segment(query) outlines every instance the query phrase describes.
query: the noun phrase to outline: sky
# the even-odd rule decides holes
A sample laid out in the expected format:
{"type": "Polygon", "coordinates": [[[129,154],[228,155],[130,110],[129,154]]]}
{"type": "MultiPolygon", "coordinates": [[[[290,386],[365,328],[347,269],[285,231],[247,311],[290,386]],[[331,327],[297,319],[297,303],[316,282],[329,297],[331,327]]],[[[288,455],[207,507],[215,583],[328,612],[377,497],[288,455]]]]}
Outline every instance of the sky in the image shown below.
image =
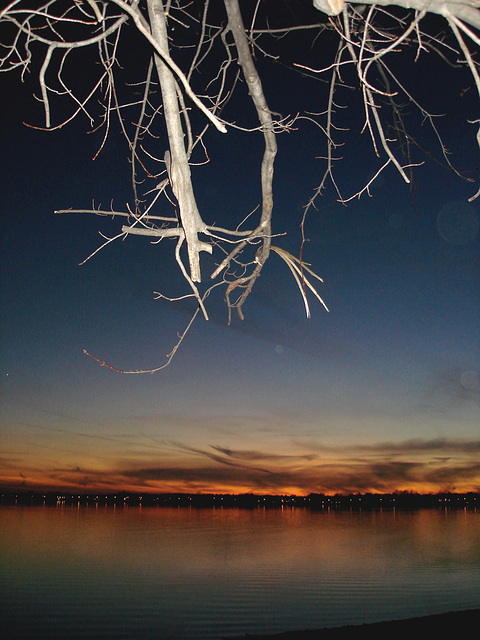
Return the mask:
{"type": "MultiPolygon", "coordinates": [[[[99,365],[84,349],[119,369],[146,369],[161,366],[196,308],[191,299],[175,304],[153,299],[155,290],[173,296],[186,291],[173,268],[172,245],[153,245],[145,237],[114,243],[80,267],[80,263],[103,242],[100,234],[118,234],[119,221],[80,215],[54,215],[55,209],[90,207],[92,203],[122,207],[132,199],[124,141],[113,135],[96,161],[92,161],[102,134],[86,135],[86,122],[48,133],[25,127],[22,122],[39,122],[41,114],[32,96],[32,85],[0,76],[1,118],[0,395],[0,488],[9,489],[83,491],[312,493],[416,491],[480,491],[480,319],[479,204],[467,202],[477,187],[430,161],[416,169],[414,195],[393,170],[386,170],[368,194],[341,206],[330,188],[307,219],[304,257],[325,281],[318,288],[330,311],[311,299],[311,319],[306,319],[301,298],[286,265],[272,254],[244,309],[245,320],[229,323],[221,295],[211,297],[209,323],[198,317],[168,368],[153,374],[125,375],[99,365]]],[[[321,135],[306,126],[297,133],[280,136],[275,178],[274,233],[289,232],[277,244],[298,255],[302,211],[321,175],[321,135]]],[[[249,212],[258,202],[258,183],[240,167],[258,166],[261,157],[255,144],[231,130],[223,140],[212,140],[212,168],[193,171],[201,211],[219,223],[240,211],[249,212]]],[[[447,114],[441,125],[454,161],[478,182],[479,161],[472,121],[477,112],[474,101],[449,100],[460,92],[433,94],[422,67],[411,72],[422,97],[432,97],[447,114]]],[[[344,113],[354,134],[336,174],[346,194],[355,193],[379,166],[364,135],[361,139],[362,112],[344,113]]],[[[294,90],[270,77],[264,81],[272,99],[298,97],[294,90]]],[[[432,83],[445,72],[431,66],[432,83]]]]}

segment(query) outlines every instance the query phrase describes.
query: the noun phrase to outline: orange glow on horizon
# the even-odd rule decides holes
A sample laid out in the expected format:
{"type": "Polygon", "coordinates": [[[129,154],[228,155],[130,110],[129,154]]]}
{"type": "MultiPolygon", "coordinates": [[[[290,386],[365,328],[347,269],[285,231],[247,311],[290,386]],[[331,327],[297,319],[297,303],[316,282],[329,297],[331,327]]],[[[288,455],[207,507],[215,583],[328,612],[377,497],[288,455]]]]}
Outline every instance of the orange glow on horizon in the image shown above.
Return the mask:
{"type": "Polygon", "coordinates": [[[450,440],[408,440],[404,442],[325,447],[322,451],[306,455],[303,447],[287,452],[280,441],[277,452],[262,442],[250,449],[204,446],[190,447],[178,444],[160,452],[158,456],[132,448],[119,451],[95,448],[90,451],[68,447],[61,462],[50,450],[42,457],[35,458],[27,453],[8,459],[0,470],[0,486],[5,491],[59,491],[83,493],[140,493],[227,494],[291,495],[304,496],[314,493],[327,495],[382,494],[408,492],[422,494],[480,492],[480,473],[477,460],[479,450],[469,442],[450,440]]]}
{"type": "Polygon", "coordinates": [[[274,490],[259,486],[233,484],[177,483],[149,483],[149,485],[123,482],[120,478],[116,483],[114,478],[109,478],[108,482],[97,482],[87,485],[83,485],[73,482],[58,483],[53,478],[39,476],[19,483],[18,478],[8,477],[3,477],[0,482],[2,492],[62,492],[84,494],[92,493],[107,494],[117,493],[148,494],[190,494],[194,495],[209,494],[241,495],[246,494],[269,495],[284,495],[305,497],[311,494],[338,495],[371,494],[375,495],[402,493],[425,494],[452,493],[479,493],[480,483],[458,483],[454,487],[433,483],[394,484],[382,487],[342,488],[329,489],[328,487],[313,486],[309,487],[287,486],[278,486],[274,490]]]}

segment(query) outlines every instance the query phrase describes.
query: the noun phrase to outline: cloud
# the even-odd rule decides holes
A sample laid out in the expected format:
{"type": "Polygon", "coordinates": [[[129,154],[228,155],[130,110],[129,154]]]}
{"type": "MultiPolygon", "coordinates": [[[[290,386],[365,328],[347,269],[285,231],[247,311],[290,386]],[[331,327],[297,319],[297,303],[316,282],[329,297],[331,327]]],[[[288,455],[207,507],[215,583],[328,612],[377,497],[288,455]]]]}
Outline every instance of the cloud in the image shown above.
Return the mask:
{"type": "Polygon", "coordinates": [[[208,449],[194,448],[178,444],[179,449],[193,457],[178,460],[178,464],[165,467],[160,465],[136,466],[118,472],[130,481],[152,487],[162,483],[184,487],[186,491],[203,490],[222,492],[244,491],[281,493],[394,491],[399,490],[438,491],[459,487],[461,491],[480,486],[480,463],[476,462],[480,448],[480,440],[450,440],[445,438],[428,440],[415,439],[394,443],[390,442],[367,445],[355,445],[337,450],[331,447],[315,454],[284,455],[254,450],[238,450],[223,446],[213,445],[208,449]]]}
{"type": "Polygon", "coordinates": [[[439,464],[391,461],[383,463],[360,462],[352,465],[332,464],[317,468],[304,469],[300,472],[283,471],[264,473],[255,469],[226,467],[150,467],[122,472],[122,477],[137,486],[152,489],[163,486],[175,487],[177,491],[220,492],[287,493],[346,493],[387,492],[409,490],[423,492],[480,490],[480,464],[458,464],[450,466],[439,464]]]}
{"type": "MultiPolygon", "coordinates": [[[[192,453],[196,456],[204,457],[220,464],[230,466],[244,468],[251,468],[240,461],[235,460],[233,456],[224,454],[222,449],[215,447],[211,447],[212,451],[195,448],[179,444],[178,447],[186,452],[192,453]],[[221,453],[215,453],[215,450],[219,451],[221,453]]],[[[268,473],[268,469],[255,468],[255,470],[264,473],[268,473]]]]}
{"type": "Polygon", "coordinates": [[[363,452],[378,452],[383,455],[392,454],[402,454],[406,452],[415,453],[421,453],[434,451],[468,453],[466,454],[480,452],[480,440],[467,440],[443,438],[435,439],[411,439],[395,443],[391,442],[382,443],[371,445],[354,445],[352,449],[363,452]]]}
{"type": "MultiPolygon", "coordinates": [[[[396,442],[383,442],[366,445],[361,444],[335,449],[329,446],[312,454],[278,454],[260,450],[238,449],[217,445],[202,449],[174,443],[178,455],[166,457],[156,450],[152,451],[149,460],[137,457],[120,460],[108,469],[90,464],[73,464],[65,468],[52,469],[41,475],[35,475],[30,468],[25,474],[29,487],[38,486],[97,491],[108,490],[214,493],[259,493],[280,494],[392,492],[406,490],[422,492],[457,491],[480,491],[480,440],[438,439],[413,439],[396,442]]],[[[13,478],[13,468],[8,476],[13,478]]]]}
{"type": "Polygon", "coordinates": [[[227,458],[249,461],[247,460],[281,461],[290,461],[294,460],[301,461],[313,461],[317,456],[317,454],[310,454],[290,455],[266,453],[253,450],[234,450],[216,446],[211,447],[227,458]]]}
{"type": "Polygon", "coordinates": [[[389,442],[370,445],[356,445],[344,450],[341,459],[323,467],[317,475],[319,484],[327,486],[329,491],[350,492],[360,492],[373,491],[388,492],[396,490],[438,491],[451,490],[466,491],[480,488],[480,464],[478,460],[480,449],[480,440],[468,440],[439,438],[430,440],[424,439],[412,439],[395,443],[389,442]]]}
{"type": "Polygon", "coordinates": [[[215,493],[242,493],[246,492],[271,493],[280,493],[285,492],[285,487],[293,487],[298,485],[298,479],[293,478],[291,474],[264,470],[246,467],[229,466],[200,466],[188,467],[179,466],[175,467],[149,467],[127,470],[119,472],[118,476],[139,488],[169,492],[169,491],[215,493]]]}

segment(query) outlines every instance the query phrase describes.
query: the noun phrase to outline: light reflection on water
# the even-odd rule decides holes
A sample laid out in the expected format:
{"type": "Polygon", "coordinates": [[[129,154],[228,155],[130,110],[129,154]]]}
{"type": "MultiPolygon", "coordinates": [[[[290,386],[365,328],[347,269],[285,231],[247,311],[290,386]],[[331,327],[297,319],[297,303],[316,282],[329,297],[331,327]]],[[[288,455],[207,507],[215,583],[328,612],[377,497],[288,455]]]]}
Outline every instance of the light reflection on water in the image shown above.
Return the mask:
{"type": "Polygon", "coordinates": [[[0,507],[0,579],[3,638],[29,640],[80,638],[208,640],[248,633],[270,633],[299,628],[318,628],[407,617],[480,607],[480,512],[423,510],[410,512],[318,512],[301,509],[274,509],[270,510],[83,507],[0,507]]]}

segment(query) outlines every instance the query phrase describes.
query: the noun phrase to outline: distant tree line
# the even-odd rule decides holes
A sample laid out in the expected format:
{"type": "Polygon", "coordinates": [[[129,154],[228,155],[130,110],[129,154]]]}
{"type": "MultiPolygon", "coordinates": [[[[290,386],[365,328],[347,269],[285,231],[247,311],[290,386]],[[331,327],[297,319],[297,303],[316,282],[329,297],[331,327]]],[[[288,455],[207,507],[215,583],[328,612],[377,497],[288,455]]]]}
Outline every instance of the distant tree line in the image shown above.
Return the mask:
{"type": "Polygon", "coordinates": [[[0,498],[1,505],[89,505],[93,504],[129,506],[199,508],[244,508],[248,509],[261,508],[306,508],[314,510],[342,510],[377,509],[382,508],[389,509],[444,508],[470,508],[480,506],[480,493],[475,492],[461,493],[447,492],[423,494],[411,492],[348,494],[339,494],[329,495],[313,493],[306,496],[288,495],[230,494],[148,493],[144,494],[121,492],[113,493],[43,492],[15,491],[1,493],[0,498]]]}

